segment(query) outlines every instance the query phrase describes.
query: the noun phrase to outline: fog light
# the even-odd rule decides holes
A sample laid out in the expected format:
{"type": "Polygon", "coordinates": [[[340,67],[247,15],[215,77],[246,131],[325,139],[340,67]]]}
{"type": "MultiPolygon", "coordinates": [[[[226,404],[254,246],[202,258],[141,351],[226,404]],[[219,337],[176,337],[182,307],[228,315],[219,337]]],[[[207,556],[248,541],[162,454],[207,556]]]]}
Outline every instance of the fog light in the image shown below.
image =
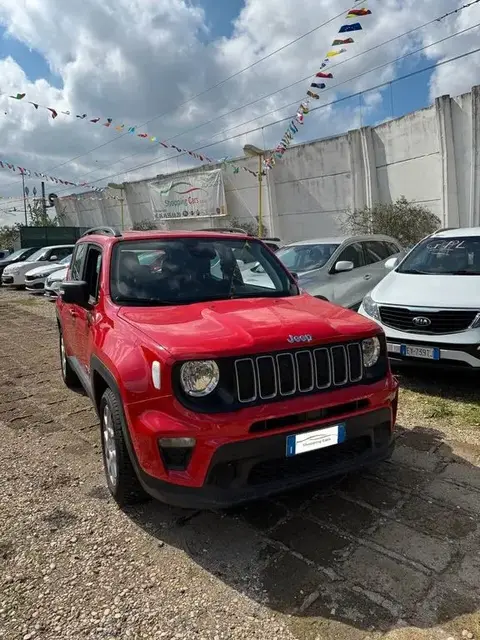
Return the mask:
{"type": "Polygon", "coordinates": [[[175,448],[190,447],[194,447],[197,441],[193,438],[178,437],[180,438],[163,438],[159,440],[160,446],[164,448],[175,448]]]}

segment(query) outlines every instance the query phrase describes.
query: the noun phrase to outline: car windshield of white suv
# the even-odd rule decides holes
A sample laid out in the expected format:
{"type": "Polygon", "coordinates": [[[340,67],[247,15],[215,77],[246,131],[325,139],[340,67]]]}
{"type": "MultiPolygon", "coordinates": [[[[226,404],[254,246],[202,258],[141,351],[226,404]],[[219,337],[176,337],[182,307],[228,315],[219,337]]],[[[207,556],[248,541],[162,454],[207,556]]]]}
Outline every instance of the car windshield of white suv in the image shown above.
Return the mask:
{"type": "MultiPolygon", "coordinates": [[[[303,245],[297,245],[280,249],[276,254],[289,271],[298,274],[321,268],[325,265],[339,246],[339,244],[307,244],[303,245]]],[[[251,270],[256,273],[263,273],[262,265],[256,265],[251,270]]]]}
{"type": "Polygon", "coordinates": [[[298,295],[298,287],[268,249],[255,239],[241,240],[233,238],[212,239],[188,237],[164,240],[122,241],[116,244],[113,251],[111,269],[111,294],[114,301],[121,304],[146,305],[170,305],[239,298],[278,297],[298,295]],[[249,283],[244,280],[237,261],[239,255],[246,249],[265,271],[265,276],[261,283],[249,283]],[[152,260],[151,253],[157,253],[158,259],[152,260]],[[150,253],[148,261],[141,258],[150,253]]]}
{"type": "Polygon", "coordinates": [[[406,258],[398,268],[396,272],[406,274],[443,275],[455,275],[480,276],[480,237],[459,237],[457,238],[429,238],[416,247],[406,258]]]}
{"type": "Polygon", "coordinates": [[[26,262],[32,262],[43,261],[46,259],[46,255],[47,251],[45,248],[41,248],[26,259],[26,262]]]}

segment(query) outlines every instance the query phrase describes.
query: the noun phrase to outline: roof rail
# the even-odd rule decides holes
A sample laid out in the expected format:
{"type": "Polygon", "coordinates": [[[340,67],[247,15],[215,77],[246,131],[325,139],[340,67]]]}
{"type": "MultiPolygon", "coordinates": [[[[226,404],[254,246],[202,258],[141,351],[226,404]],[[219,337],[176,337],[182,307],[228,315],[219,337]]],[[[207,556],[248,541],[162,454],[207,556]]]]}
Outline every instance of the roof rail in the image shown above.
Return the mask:
{"type": "Polygon", "coordinates": [[[197,231],[215,232],[234,233],[238,233],[246,235],[251,235],[245,230],[241,228],[221,228],[219,227],[217,228],[200,229],[197,231]]]}
{"type": "Polygon", "coordinates": [[[116,230],[111,227],[103,226],[95,227],[89,229],[80,236],[82,237],[90,235],[97,234],[109,235],[117,238],[123,236],[120,232],[116,230]]]}

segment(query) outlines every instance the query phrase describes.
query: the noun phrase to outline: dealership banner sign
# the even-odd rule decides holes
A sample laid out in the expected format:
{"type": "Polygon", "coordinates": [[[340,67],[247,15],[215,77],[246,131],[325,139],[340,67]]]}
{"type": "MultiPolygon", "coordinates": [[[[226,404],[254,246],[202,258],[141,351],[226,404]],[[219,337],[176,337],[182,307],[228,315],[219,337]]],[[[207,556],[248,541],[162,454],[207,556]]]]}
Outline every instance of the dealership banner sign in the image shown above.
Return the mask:
{"type": "Polygon", "coordinates": [[[155,220],[172,220],[198,218],[221,217],[227,215],[224,185],[222,170],[218,169],[195,174],[182,180],[163,179],[154,181],[149,184],[150,199],[155,220]]]}

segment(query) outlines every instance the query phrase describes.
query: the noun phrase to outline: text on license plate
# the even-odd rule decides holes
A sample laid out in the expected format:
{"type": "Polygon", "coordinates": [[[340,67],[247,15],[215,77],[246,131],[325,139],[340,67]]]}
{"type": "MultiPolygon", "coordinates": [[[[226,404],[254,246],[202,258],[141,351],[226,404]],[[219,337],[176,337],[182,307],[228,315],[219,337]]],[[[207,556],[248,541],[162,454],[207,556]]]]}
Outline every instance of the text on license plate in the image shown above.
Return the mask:
{"type": "Polygon", "coordinates": [[[346,438],[346,432],[345,423],[304,433],[287,436],[286,443],[286,456],[289,457],[315,450],[332,446],[344,442],[346,438]]]}
{"type": "Polygon", "coordinates": [[[440,349],[436,347],[427,347],[415,345],[395,344],[388,343],[387,346],[388,352],[393,353],[397,353],[403,356],[420,358],[434,360],[440,360],[440,349]]]}

